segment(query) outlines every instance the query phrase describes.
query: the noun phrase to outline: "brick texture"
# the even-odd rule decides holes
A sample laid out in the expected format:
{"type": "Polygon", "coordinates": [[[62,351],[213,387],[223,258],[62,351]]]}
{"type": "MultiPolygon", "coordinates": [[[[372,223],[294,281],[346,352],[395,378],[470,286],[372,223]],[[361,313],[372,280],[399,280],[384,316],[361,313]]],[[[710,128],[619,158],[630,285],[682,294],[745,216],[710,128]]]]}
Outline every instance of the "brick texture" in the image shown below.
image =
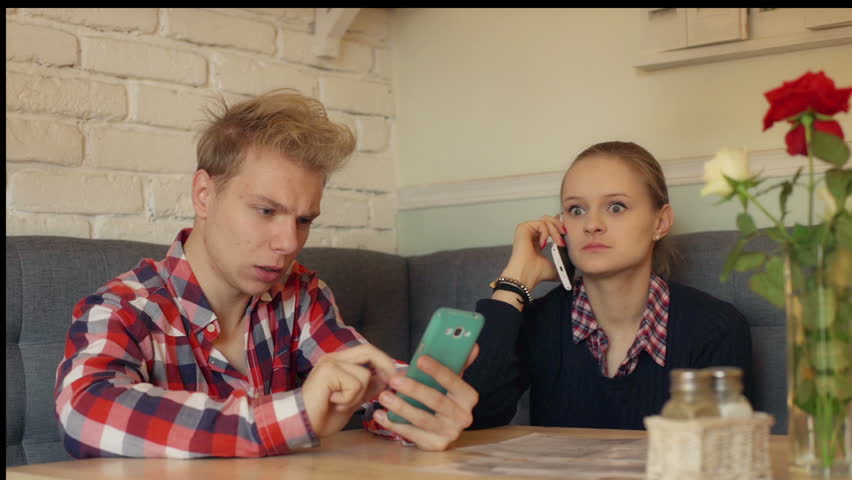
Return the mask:
{"type": "Polygon", "coordinates": [[[95,28],[107,30],[134,31],[132,30],[148,33],[153,32],[158,24],[158,16],[157,9],[149,8],[32,8],[28,9],[22,9],[34,15],[43,16],[68,23],[85,25],[95,28]]]}
{"type": "Polygon", "coordinates": [[[83,158],[83,136],[80,130],[76,126],[48,118],[43,119],[23,118],[7,115],[6,130],[6,160],[45,162],[66,165],[80,165],[83,158]]]}
{"type": "Polygon", "coordinates": [[[107,169],[128,170],[144,172],[189,173],[194,171],[196,166],[195,153],[195,143],[192,134],[187,132],[175,132],[167,130],[132,127],[97,126],[93,128],[90,137],[90,154],[89,163],[93,166],[107,169]]]}
{"type": "Polygon", "coordinates": [[[57,114],[87,119],[95,118],[117,120],[124,118],[127,113],[127,100],[125,87],[118,85],[85,78],[64,77],[7,71],[6,96],[7,110],[57,114]]]}
{"type": "Polygon", "coordinates": [[[200,9],[177,8],[168,10],[169,36],[203,44],[234,47],[266,53],[274,53],[276,33],[275,28],[271,24],[200,9]]]}
{"type": "Polygon", "coordinates": [[[312,51],[316,8],[214,8],[196,9],[142,8],[6,8],[6,140],[6,235],[63,235],[84,238],[118,238],[169,244],[179,229],[192,224],[191,182],[196,166],[197,135],[206,122],[205,109],[219,110],[214,100],[221,95],[229,106],[269,90],[288,87],[322,100],[332,120],[347,125],[357,136],[357,151],[347,166],[332,176],[324,192],[321,214],[306,245],[312,246],[363,248],[395,252],[396,179],[391,140],[394,111],[392,96],[388,15],[386,9],[361,9],[343,40],[338,58],[317,58],[312,51]]]}
{"type": "Polygon", "coordinates": [[[147,44],[143,42],[118,40],[110,38],[84,38],[83,47],[85,52],[83,68],[124,77],[131,77],[164,80],[191,85],[203,85],[207,79],[207,63],[204,57],[194,53],[147,44]]]}
{"type": "Polygon", "coordinates": [[[123,175],[111,175],[97,174],[44,172],[35,170],[28,170],[14,173],[11,178],[12,200],[17,210],[33,212],[52,212],[90,214],[103,213],[142,213],[143,201],[141,183],[138,177],[123,175]]]}
{"type": "Polygon", "coordinates": [[[63,66],[79,64],[79,49],[77,38],[73,35],[56,29],[33,25],[24,25],[6,21],[6,60],[25,61],[63,66]]]}

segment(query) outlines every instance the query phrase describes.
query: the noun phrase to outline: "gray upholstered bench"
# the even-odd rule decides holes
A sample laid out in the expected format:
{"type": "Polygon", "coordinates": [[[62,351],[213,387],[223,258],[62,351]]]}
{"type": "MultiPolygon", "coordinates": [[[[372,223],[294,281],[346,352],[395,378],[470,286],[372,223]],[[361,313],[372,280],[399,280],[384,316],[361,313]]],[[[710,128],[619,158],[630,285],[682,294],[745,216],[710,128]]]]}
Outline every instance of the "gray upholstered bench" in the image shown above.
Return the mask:
{"type": "MultiPolygon", "coordinates": [[[[64,339],[74,303],[119,273],[129,270],[143,257],[162,258],[168,246],[116,240],[94,240],[40,236],[6,237],[6,466],[65,460],[69,459],[59,440],[53,405],[54,375],[64,347],[64,339]]],[[[300,254],[300,261],[317,272],[333,290],[344,320],[361,332],[368,340],[395,357],[407,361],[413,344],[419,339],[433,311],[441,305],[472,310],[477,299],[491,295],[487,284],[500,273],[509,255],[510,245],[445,251],[421,256],[406,257],[354,249],[308,248],[300,254]]],[[[748,289],[746,275],[735,275],[731,281],[720,285],[718,277],[726,256],[736,240],[736,232],[703,232],[674,237],[685,260],[673,277],[735,304],[752,325],[754,374],[752,389],[755,408],[776,415],[775,433],[787,432],[784,315],[748,289]]],[[[513,423],[524,423],[529,417],[524,398],[513,423]]],[[[555,284],[538,286],[534,294],[541,295],[555,284]]],[[[755,247],[765,249],[770,245],[764,243],[755,247]]]]}

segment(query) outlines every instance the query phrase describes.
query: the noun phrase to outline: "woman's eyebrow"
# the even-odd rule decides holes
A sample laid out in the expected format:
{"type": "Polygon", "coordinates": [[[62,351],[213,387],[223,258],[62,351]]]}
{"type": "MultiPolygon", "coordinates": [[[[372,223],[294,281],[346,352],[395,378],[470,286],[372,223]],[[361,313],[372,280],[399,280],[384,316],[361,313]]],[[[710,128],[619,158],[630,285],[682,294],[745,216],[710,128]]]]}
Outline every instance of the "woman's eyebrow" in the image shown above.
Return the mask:
{"type": "MultiPolygon", "coordinates": [[[[625,197],[630,198],[630,195],[623,193],[617,192],[619,193],[615,193],[605,194],[601,196],[604,198],[621,197],[625,197]]],[[[584,200],[586,197],[578,196],[567,196],[563,198],[563,203],[570,201],[584,200]]]]}

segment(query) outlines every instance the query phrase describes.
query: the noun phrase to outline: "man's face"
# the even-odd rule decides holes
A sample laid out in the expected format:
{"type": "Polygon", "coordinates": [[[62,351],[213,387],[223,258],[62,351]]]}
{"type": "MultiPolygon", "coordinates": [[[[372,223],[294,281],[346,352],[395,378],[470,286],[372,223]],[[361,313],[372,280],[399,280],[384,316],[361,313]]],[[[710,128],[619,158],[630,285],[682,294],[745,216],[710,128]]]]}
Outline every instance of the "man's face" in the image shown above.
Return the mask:
{"type": "Polygon", "coordinates": [[[247,151],[246,158],[238,173],[222,187],[211,187],[204,220],[203,240],[210,268],[219,287],[242,295],[257,295],[266,291],[286,273],[307,240],[312,221],[320,214],[320,205],[324,182],[323,174],[305,168],[274,150],[252,148],[247,151]]]}

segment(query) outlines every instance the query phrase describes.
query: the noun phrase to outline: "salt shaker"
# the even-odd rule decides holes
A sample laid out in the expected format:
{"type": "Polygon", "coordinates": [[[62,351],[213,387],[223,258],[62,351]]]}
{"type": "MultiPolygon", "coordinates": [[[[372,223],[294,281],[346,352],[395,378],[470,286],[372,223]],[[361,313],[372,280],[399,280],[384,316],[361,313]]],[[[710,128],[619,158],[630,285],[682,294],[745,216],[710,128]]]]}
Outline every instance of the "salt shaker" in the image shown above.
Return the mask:
{"type": "Polygon", "coordinates": [[[742,369],[735,367],[709,367],[703,370],[709,371],[712,377],[713,389],[715,394],[717,407],[719,411],[719,415],[726,418],[739,417],[750,417],[753,412],[751,405],[742,393],[743,388],[742,381],[742,369]]]}
{"type": "Polygon", "coordinates": [[[673,369],[670,373],[670,388],[671,398],[662,408],[661,416],[665,418],[685,420],[704,417],[720,417],[712,389],[712,382],[713,378],[710,371],[694,369],[673,369]]]}

